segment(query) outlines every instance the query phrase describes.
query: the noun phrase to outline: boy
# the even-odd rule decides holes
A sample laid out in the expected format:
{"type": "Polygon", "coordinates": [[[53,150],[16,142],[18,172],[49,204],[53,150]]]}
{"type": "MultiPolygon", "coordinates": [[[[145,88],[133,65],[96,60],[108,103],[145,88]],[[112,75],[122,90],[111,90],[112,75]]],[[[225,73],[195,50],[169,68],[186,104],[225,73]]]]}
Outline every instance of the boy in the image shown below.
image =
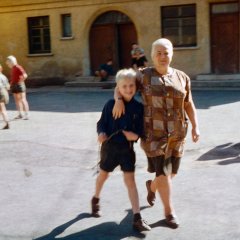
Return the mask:
{"type": "Polygon", "coordinates": [[[101,77],[100,81],[102,82],[103,81],[107,81],[108,77],[114,75],[113,64],[113,63],[112,59],[108,59],[106,63],[100,65],[99,70],[98,69],[95,73],[95,75],[101,77]]]}
{"type": "Polygon", "coordinates": [[[3,117],[3,119],[5,123],[5,126],[1,129],[10,129],[8,116],[5,105],[6,104],[9,102],[9,96],[8,92],[9,88],[9,83],[7,77],[2,73],[3,69],[0,63],[0,112],[3,117]]]}
{"type": "Polygon", "coordinates": [[[6,62],[7,65],[11,70],[10,89],[13,94],[16,106],[19,113],[15,118],[16,119],[21,119],[28,120],[29,118],[29,107],[28,102],[26,96],[26,88],[25,81],[28,77],[24,69],[17,62],[17,61],[16,57],[12,56],[8,56],[6,62]],[[22,114],[23,110],[25,113],[25,115],[22,114]]]}
{"type": "Polygon", "coordinates": [[[112,111],[115,101],[110,99],[104,106],[101,117],[97,124],[98,140],[102,145],[101,148],[100,171],[96,181],[96,186],[95,193],[91,201],[92,209],[92,215],[95,217],[101,217],[99,201],[100,193],[103,186],[110,173],[119,165],[124,173],[124,181],[126,185],[134,216],[133,223],[134,228],[139,231],[145,231],[151,229],[141,217],[140,212],[138,193],[135,181],[134,173],[135,167],[135,153],[133,147],[133,143],[137,141],[139,137],[143,135],[143,105],[135,100],[134,96],[136,92],[136,72],[132,69],[124,69],[117,72],[116,79],[117,87],[122,96],[120,100],[123,100],[126,108],[125,114],[120,118],[116,120],[112,117],[112,111]]]}

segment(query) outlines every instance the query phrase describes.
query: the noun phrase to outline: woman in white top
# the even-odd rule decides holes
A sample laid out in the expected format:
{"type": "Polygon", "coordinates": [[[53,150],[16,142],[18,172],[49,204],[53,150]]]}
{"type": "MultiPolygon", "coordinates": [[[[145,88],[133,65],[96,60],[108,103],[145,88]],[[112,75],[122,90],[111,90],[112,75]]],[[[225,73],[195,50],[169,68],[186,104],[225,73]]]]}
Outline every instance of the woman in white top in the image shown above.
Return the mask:
{"type": "Polygon", "coordinates": [[[4,123],[5,121],[5,126],[1,129],[9,129],[9,121],[8,116],[5,105],[6,104],[9,102],[9,96],[8,91],[10,86],[7,77],[3,74],[2,73],[2,69],[3,71],[1,64],[0,66],[0,113],[3,117],[4,123]]]}

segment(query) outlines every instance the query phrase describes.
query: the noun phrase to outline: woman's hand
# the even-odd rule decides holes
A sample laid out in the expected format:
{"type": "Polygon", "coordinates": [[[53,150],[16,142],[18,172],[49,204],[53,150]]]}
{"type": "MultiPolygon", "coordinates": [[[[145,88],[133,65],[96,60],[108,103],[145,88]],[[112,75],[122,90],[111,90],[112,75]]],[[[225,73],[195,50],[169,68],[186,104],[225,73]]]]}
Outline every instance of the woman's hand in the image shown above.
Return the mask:
{"type": "Polygon", "coordinates": [[[115,119],[120,118],[124,113],[125,115],[125,106],[123,102],[123,100],[116,100],[112,111],[113,117],[115,119]]]}
{"type": "Polygon", "coordinates": [[[135,141],[140,137],[138,135],[130,131],[126,131],[124,130],[122,131],[124,135],[127,139],[129,141],[135,141]]]}
{"type": "Polygon", "coordinates": [[[98,136],[98,142],[101,144],[105,141],[107,140],[107,135],[104,133],[100,133],[98,136]]]}
{"type": "Polygon", "coordinates": [[[198,141],[200,136],[200,132],[198,128],[192,128],[192,140],[193,142],[197,142],[198,141]]]}

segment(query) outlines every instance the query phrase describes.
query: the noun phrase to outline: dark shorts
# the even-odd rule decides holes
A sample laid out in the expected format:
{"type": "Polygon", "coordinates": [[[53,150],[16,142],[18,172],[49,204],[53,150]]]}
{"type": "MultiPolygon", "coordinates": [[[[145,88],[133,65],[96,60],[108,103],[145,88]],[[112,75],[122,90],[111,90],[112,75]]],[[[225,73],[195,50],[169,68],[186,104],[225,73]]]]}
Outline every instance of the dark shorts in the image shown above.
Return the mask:
{"type": "Polygon", "coordinates": [[[19,93],[26,92],[26,87],[24,82],[21,83],[13,84],[12,84],[10,88],[11,92],[14,93],[19,93]]]}
{"type": "Polygon", "coordinates": [[[9,101],[9,96],[8,92],[6,88],[0,88],[0,102],[3,103],[7,104],[9,101]]]}
{"type": "Polygon", "coordinates": [[[100,155],[101,155],[100,164],[100,168],[105,171],[108,172],[112,172],[116,167],[120,165],[122,171],[125,172],[134,172],[135,170],[135,161],[136,161],[135,157],[135,153],[132,147],[130,147],[129,143],[118,143],[109,141],[105,141],[102,145],[100,155]]]}
{"type": "Polygon", "coordinates": [[[164,156],[159,156],[155,157],[148,157],[148,172],[152,173],[156,172],[156,176],[173,174],[177,174],[180,164],[181,158],[179,157],[172,157],[166,160],[165,161],[164,156]]]}

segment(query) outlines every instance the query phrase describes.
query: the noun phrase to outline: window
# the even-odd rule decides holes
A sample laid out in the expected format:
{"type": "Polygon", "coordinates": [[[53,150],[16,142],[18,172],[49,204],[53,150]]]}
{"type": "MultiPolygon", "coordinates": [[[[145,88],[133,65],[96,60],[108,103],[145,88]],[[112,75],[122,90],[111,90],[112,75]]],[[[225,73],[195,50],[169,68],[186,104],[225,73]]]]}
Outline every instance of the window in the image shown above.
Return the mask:
{"type": "Polygon", "coordinates": [[[211,12],[212,10],[212,14],[216,14],[231,13],[237,13],[239,10],[239,4],[237,2],[234,2],[230,3],[226,3],[218,4],[220,3],[212,5],[211,12]]]}
{"type": "Polygon", "coordinates": [[[72,37],[71,19],[71,14],[63,14],[61,15],[62,29],[62,37],[72,37]]]}
{"type": "Polygon", "coordinates": [[[176,47],[188,47],[195,46],[197,45],[196,34],[196,6],[195,4],[191,4],[189,5],[169,6],[161,8],[162,22],[162,36],[171,40],[175,48],[176,47]]]}
{"type": "Polygon", "coordinates": [[[29,53],[32,54],[50,53],[51,51],[50,38],[50,34],[49,17],[47,16],[43,16],[41,17],[32,17],[28,18],[28,23],[29,43],[29,53]]]}

